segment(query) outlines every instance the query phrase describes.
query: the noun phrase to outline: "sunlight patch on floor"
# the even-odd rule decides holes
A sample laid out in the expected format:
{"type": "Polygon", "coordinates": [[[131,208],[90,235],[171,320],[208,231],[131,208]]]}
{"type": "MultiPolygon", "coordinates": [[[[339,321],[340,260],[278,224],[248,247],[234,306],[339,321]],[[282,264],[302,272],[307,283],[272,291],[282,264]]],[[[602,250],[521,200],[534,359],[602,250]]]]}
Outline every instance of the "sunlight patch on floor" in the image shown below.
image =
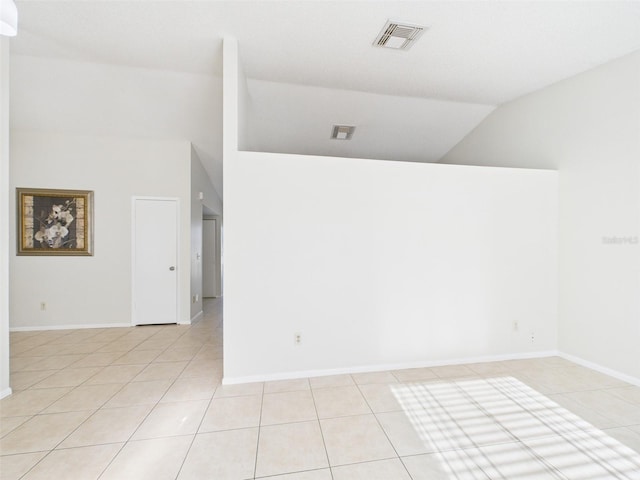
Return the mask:
{"type": "Polygon", "coordinates": [[[487,378],[394,385],[390,387],[416,432],[427,447],[439,459],[442,472],[452,479],[463,480],[488,479],[569,479],[573,480],[624,479],[633,480],[640,479],[640,455],[603,432],[513,377],[487,378]]]}

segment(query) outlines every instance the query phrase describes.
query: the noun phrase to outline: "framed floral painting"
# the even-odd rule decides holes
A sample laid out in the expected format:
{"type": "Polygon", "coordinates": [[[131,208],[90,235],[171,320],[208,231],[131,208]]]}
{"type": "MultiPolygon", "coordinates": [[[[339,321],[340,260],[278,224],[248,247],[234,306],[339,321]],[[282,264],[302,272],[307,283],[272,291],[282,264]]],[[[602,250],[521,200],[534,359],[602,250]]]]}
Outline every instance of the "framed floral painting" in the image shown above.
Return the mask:
{"type": "Polygon", "coordinates": [[[93,255],[93,191],[17,188],[17,219],[18,223],[17,236],[17,255],[72,255],[89,256],[93,255]]]}

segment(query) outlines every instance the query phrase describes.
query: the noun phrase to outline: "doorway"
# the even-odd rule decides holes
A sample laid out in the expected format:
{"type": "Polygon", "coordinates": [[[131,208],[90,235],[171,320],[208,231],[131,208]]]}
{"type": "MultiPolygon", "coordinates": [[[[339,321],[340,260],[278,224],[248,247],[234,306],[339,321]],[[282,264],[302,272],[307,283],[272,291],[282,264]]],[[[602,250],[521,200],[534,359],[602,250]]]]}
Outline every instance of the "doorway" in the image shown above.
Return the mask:
{"type": "Polygon", "coordinates": [[[178,278],[177,274],[178,244],[178,200],[174,198],[133,197],[132,257],[132,324],[138,325],[178,323],[178,278]]]}
{"type": "Polygon", "coordinates": [[[203,275],[203,283],[202,294],[204,298],[210,298],[217,297],[216,259],[217,243],[216,235],[217,225],[217,220],[214,218],[203,218],[203,248],[202,253],[203,275]]]}
{"type": "Polygon", "coordinates": [[[202,234],[202,294],[203,298],[217,298],[222,297],[222,217],[210,209],[203,205],[202,234]]]}

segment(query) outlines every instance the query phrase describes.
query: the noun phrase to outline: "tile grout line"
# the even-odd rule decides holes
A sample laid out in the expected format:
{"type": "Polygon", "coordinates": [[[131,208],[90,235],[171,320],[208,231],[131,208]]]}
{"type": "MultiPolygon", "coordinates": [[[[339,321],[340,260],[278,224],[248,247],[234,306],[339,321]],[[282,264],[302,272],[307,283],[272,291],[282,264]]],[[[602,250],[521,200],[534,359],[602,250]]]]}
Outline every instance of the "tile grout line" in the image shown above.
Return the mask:
{"type": "MultiPolygon", "coordinates": [[[[374,411],[366,397],[363,393],[361,389],[361,385],[355,382],[358,390],[361,396],[364,400],[370,410],[382,432],[384,433],[385,437],[393,449],[396,455],[403,467],[407,474],[409,478],[413,480],[413,477],[406,466],[393,443],[390,438],[380,421],[377,415],[374,411]]],[[[395,375],[391,374],[395,377],[395,375]]],[[[398,380],[396,376],[396,380],[398,380]]]]}
{"type": "Polygon", "coordinates": [[[260,408],[260,413],[258,421],[258,429],[256,443],[256,451],[254,464],[253,479],[255,479],[257,474],[257,469],[259,450],[260,437],[261,431],[261,427],[264,401],[264,397],[265,385],[262,381],[261,403],[260,408]]]}
{"type": "Polygon", "coordinates": [[[175,479],[176,480],[178,479],[195,441],[205,418],[213,400],[216,392],[220,386],[220,384],[218,384],[212,393],[206,408],[205,407],[204,413],[200,421],[187,450],[178,470],[176,474],[175,479]]]}
{"type": "MultiPolygon", "coordinates": [[[[146,420],[149,416],[160,403],[160,401],[175,382],[179,377],[179,373],[164,393],[153,406],[133,431],[130,435],[126,441],[124,441],[121,447],[118,451],[105,466],[100,473],[96,478],[97,479],[101,478],[108,469],[109,468],[131,440],[132,438],[140,427],[146,420]]],[[[132,383],[136,383],[132,379],[124,385],[121,390],[132,383]]],[[[149,338],[153,337],[156,334],[152,334],[149,338]]],[[[183,369],[186,368],[186,364],[183,369]]],[[[152,363],[150,361],[149,365],[152,363]]]]}
{"type": "MultiPolygon", "coordinates": [[[[316,401],[314,393],[314,389],[311,384],[311,379],[307,378],[308,383],[314,408],[316,415],[318,426],[320,431],[326,458],[327,459],[327,463],[332,480],[334,479],[333,470],[329,457],[321,421],[317,407],[316,401]]],[[[350,376],[352,381],[354,379],[350,376]]]]}

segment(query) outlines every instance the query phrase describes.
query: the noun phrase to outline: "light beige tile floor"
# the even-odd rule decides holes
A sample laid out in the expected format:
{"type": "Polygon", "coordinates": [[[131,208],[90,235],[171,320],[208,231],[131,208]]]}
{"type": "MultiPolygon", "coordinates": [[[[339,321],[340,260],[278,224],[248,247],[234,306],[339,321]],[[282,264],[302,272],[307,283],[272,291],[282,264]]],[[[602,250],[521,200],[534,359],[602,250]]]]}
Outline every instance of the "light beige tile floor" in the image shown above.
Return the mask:
{"type": "Polygon", "coordinates": [[[336,480],[569,479],[573,480],[640,479],[640,388],[556,357],[332,376],[240,385],[222,386],[222,324],[220,300],[205,301],[205,319],[191,326],[151,326],[128,328],[24,332],[11,333],[11,365],[14,394],[0,402],[0,476],[1,480],[52,478],[70,480],[211,479],[336,480]]]}

